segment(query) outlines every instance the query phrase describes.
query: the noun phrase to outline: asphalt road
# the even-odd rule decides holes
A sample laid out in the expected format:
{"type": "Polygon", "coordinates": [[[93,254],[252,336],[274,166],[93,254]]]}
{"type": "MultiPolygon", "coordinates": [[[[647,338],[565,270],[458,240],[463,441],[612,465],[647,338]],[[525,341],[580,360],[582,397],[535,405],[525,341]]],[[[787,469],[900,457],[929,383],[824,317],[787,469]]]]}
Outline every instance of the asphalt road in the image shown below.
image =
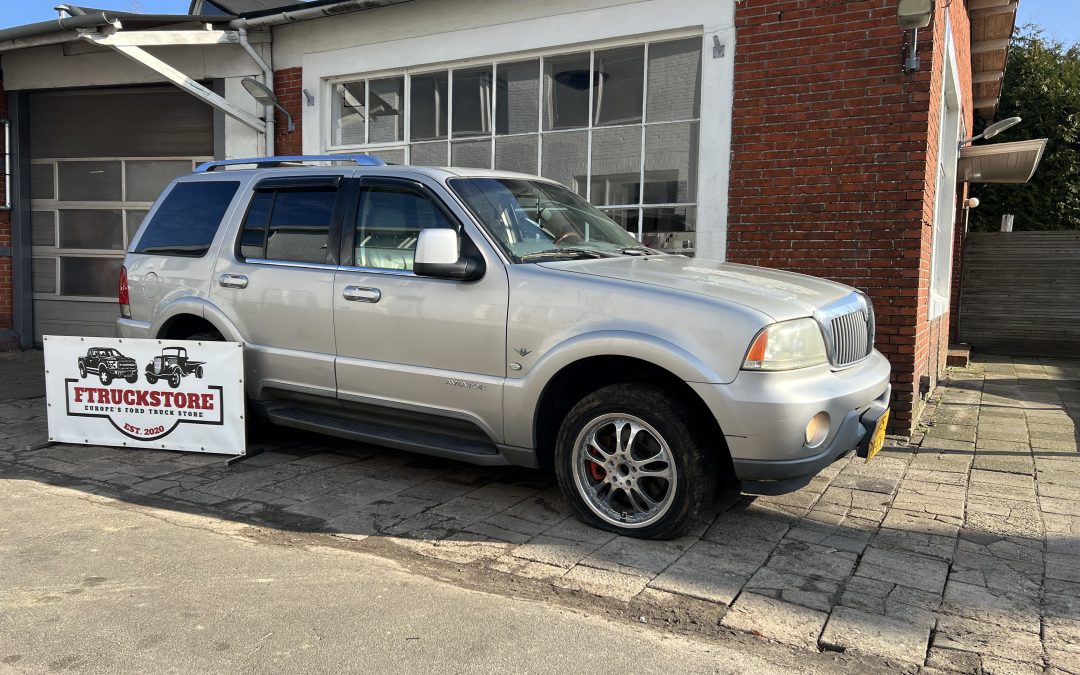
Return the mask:
{"type": "Polygon", "coordinates": [[[574,612],[561,607],[469,590],[412,573],[389,561],[361,552],[264,539],[248,526],[175,511],[148,508],[30,480],[8,478],[0,486],[0,670],[17,672],[68,671],[91,672],[343,672],[550,673],[588,670],[593,673],[660,672],[836,672],[837,661],[829,655],[801,652],[751,639],[701,641],[630,623],[574,612]]]}

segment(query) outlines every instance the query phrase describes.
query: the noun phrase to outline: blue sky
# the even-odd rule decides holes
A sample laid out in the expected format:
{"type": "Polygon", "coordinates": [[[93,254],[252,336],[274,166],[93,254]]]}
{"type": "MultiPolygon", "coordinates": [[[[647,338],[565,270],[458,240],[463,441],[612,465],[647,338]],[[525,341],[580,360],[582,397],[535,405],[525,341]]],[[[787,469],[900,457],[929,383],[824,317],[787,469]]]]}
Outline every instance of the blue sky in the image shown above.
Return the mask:
{"type": "MultiPolygon", "coordinates": [[[[1018,24],[1036,23],[1044,27],[1049,35],[1067,43],[1080,42],[1080,9],[1078,0],[1020,0],[1018,24]]],[[[0,14],[0,26],[11,26],[56,18],[56,12],[52,9],[59,0],[0,0],[4,6],[0,14]]],[[[186,13],[190,0],[83,0],[88,6],[102,5],[113,9],[151,13],[186,13]]]]}

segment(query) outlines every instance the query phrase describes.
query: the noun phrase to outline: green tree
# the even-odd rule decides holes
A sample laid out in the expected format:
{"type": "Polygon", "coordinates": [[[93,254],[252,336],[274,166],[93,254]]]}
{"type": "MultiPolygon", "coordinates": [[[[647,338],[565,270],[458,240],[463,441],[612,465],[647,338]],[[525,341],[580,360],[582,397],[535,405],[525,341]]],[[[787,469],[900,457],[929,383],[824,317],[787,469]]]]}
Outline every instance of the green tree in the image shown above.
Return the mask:
{"type": "MultiPolygon", "coordinates": [[[[1039,138],[1048,138],[1043,158],[1031,181],[1022,185],[975,185],[972,193],[981,200],[980,206],[971,212],[971,229],[983,231],[998,231],[1003,214],[1015,214],[1014,230],[1065,230],[1080,229],[1080,45],[1065,46],[1060,42],[1045,38],[1040,28],[1029,24],[1016,32],[1011,42],[999,108],[999,117],[1021,116],[1024,122],[997,137],[1001,142],[1039,138]]],[[[976,123],[977,134],[987,123],[976,123]]]]}

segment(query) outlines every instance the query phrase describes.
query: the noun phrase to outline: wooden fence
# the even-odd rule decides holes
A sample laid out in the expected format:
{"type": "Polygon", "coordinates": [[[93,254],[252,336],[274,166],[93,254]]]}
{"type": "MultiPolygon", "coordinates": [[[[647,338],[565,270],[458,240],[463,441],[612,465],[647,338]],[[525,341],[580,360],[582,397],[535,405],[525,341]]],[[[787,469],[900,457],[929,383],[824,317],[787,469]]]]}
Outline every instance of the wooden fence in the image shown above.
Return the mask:
{"type": "Polygon", "coordinates": [[[1080,357],[1080,231],[1052,232],[971,233],[966,237],[960,298],[958,335],[961,342],[970,344],[976,352],[1016,355],[1080,357]]]}

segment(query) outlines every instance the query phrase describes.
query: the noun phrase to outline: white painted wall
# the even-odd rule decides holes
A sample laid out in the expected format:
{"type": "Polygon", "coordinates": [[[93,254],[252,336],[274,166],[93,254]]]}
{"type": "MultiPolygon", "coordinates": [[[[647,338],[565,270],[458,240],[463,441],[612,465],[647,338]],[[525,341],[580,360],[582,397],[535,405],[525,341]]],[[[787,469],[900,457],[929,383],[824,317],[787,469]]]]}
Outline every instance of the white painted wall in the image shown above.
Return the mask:
{"type": "Polygon", "coordinates": [[[702,33],[703,50],[698,190],[698,256],[719,259],[725,257],[734,66],[734,0],[642,0],[634,2],[607,0],[505,0],[419,0],[410,3],[279,27],[274,30],[274,69],[302,66],[304,88],[316,96],[316,105],[303,108],[303,146],[305,153],[318,154],[326,151],[329,96],[328,78],[421,66],[496,58],[577,45],[599,46],[637,36],[643,39],[668,32],[693,29],[702,33]],[[724,49],[723,57],[713,58],[714,35],[724,49]]]}

